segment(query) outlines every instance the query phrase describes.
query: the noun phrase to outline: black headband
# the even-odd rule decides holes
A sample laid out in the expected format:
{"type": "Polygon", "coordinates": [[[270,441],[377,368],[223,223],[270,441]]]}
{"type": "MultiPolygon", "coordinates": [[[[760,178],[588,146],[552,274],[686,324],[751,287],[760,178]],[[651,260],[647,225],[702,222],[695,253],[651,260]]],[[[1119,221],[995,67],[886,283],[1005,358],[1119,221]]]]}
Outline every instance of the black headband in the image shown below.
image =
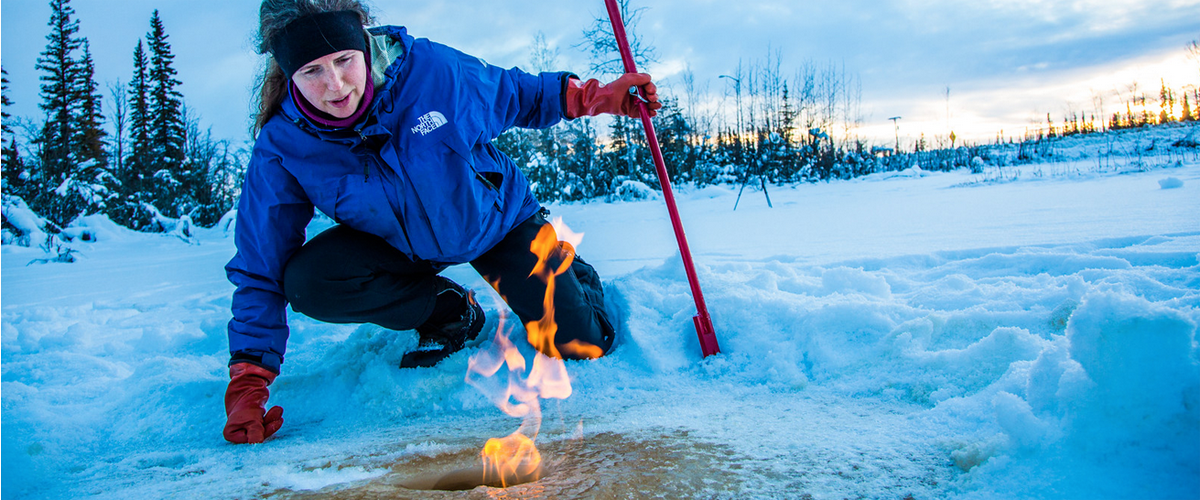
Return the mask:
{"type": "Polygon", "coordinates": [[[314,14],[300,18],[290,23],[272,39],[270,45],[271,53],[288,78],[304,65],[329,54],[352,49],[366,52],[366,43],[361,19],[358,13],[351,11],[337,11],[314,14]]]}

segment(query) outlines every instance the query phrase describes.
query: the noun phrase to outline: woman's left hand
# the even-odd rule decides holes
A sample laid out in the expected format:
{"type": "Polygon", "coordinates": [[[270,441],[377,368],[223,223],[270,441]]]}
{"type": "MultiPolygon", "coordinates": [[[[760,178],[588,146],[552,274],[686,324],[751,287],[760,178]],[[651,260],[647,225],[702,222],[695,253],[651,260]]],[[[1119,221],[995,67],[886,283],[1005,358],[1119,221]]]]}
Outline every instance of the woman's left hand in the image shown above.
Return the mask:
{"type": "Polygon", "coordinates": [[[608,84],[600,84],[598,80],[592,79],[584,83],[572,78],[568,84],[566,100],[567,104],[566,116],[571,119],[583,116],[595,116],[601,114],[616,114],[637,118],[641,116],[638,101],[644,101],[651,117],[656,116],[656,111],[662,107],[650,75],[641,73],[627,73],[608,84]],[[630,92],[633,87],[640,87],[645,98],[630,92]]]}

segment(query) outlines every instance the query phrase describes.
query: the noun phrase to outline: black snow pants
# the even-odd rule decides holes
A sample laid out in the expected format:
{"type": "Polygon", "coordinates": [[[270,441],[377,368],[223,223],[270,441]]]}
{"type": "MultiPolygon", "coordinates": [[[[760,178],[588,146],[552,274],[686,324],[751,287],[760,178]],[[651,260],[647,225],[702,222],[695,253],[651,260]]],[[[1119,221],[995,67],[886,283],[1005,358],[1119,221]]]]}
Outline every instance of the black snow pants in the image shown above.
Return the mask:
{"type": "MultiPolygon", "coordinates": [[[[295,311],[321,321],[333,323],[372,323],[393,330],[412,329],[424,323],[432,314],[436,300],[437,280],[447,279],[437,274],[444,268],[426,261],[414,261],[379,237],[339,225],[320,233],[303,245],[284,267],[284,293],[295,311]]],[[[517,226],[497,245],[470,263],[494,287],[523,324],[543,319],[546,285],[540,277],[530,275],[538,260],[529,247],[542,227],[549,224],[540,212],[517,226]]],[[[563,348],[574,341],[598,347],[603,354],[608,352],[614,340],[614,330],[605,312],[601,281],[594,269],[576,256],[568,271],[555,278],[554,319],[558,326],[554,341],[563,358],[575,360],[577,349],[563,348]]],[[[552,267],[568,257],[569,246],[553,251],[549,260],[552,267]]]]}

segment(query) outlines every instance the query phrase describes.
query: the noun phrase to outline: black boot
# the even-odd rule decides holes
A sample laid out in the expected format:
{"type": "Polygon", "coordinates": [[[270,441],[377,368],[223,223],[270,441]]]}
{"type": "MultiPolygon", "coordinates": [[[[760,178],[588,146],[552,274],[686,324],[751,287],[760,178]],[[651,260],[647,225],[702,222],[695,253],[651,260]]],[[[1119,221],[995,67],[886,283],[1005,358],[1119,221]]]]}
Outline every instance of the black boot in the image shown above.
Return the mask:
{"type": "Polygon", "coordinates": [[[444,301],[455,305],[458,312],[451,314],[449,320],[438,315],[436,309],[434,316],[416,328],[420,339],[418,348],[405,354],[401,361],[400,368],[423,367],[431,367],[452,354],[464,348],[467,342],[473,341],[483,329],[485,322],[485,313],[475,299],[473,291],[467,291],[450,280],[438,277],[438,302],[444,301]]]}

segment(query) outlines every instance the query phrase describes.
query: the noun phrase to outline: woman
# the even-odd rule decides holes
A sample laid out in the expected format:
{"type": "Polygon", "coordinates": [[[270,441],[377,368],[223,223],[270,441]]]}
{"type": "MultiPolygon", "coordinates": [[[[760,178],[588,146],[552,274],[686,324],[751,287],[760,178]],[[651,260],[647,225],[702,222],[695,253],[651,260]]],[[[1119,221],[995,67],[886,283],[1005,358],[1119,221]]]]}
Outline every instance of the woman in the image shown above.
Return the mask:
{"type": "MultiPolygon", "coordinates": [[[[437,274],[450,265],[469,262],[497,290],[524,324],[542,318],[545,283],[529,274],[537,263],[529,244],[547,222],[521,171],[490,142],[510,127],[544,128],[566,119],[605,113],[640,116],[630,87],[642,86],[651,110],[661,107],[648,74],[628,74],[607,85],[562,73],[529,74],[517,69],[504,70],[442,45],[409,36],[403,27],[364,28],[372,18],[359,0],[264,0],[260,9],[260,52],[269,54],[267,75],[263,78],[256,142],[240,198],[235,239],[238,251],[225,270],[235,286],[229,330],[231,358],[224,437],[234,443],[260,443],[282,426],[282,408],[265,409],[269,386],[281,370],[288,337],[285,306],[318,320],[336,323],[372,323],[394,330],[416,329],[422,346],[402,358],[401,367],[433,366],[481,333],[485,315],[470,291],[437,274]],[[305,242],[315,206],[339,224],[305,242]]],[[[555,292],[556,347],[567,359],[603,355],[612,345],[614,332],[604,312],[600,281],[592,267],[575,257],[567,273],[557,280],[555,292]],[[581,352],[567,346],[589,346],[581,352]]],[[[573,258],[573,249],[563,243],[551,257],[563,263],[573,258]]]]}

